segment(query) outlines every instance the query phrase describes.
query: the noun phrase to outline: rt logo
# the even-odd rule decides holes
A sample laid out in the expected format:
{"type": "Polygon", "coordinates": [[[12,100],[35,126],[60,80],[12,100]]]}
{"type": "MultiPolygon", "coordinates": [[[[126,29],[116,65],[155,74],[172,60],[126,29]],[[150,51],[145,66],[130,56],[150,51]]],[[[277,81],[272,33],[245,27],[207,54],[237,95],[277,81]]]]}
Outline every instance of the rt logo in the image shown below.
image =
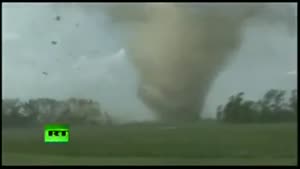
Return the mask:
{"type": "Polygon", "coordinates": [[[44,142],[47,143],[68,143],[70,139],[69,136],[69,126],[67,125],[53,124],[49,124],[45,126],[44,131],[44,142]]]}

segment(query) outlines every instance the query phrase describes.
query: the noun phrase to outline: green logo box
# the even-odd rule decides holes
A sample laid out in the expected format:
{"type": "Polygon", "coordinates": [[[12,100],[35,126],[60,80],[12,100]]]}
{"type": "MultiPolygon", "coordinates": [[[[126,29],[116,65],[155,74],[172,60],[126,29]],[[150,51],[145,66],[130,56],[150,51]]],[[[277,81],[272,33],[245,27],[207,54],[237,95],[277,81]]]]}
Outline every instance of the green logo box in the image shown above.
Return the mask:
{"type": "Polygon", "coordinates": [[[69,127],[68,125],[56,124],[49,124],[44,127],[44,142],[47,143],[68,143],[70,139],[69,137],[70,135],[69,131],[69,127]]]}

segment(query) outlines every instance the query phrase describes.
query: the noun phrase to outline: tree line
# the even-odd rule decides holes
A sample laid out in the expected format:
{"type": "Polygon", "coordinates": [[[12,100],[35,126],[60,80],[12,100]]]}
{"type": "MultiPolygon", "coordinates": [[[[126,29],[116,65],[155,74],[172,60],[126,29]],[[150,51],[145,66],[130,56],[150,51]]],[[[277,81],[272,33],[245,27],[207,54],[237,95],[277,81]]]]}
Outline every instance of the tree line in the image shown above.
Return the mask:
{"type": "Polygon", "coordinates": [[[228,102],[224,105],[218,106],[217,111],[217,120],[224,122],[244,123],[267,122],[297,122],[297,89],[292,90],[289,98],[287,100],[285,97],[288,91],[283,90],[271,89],[264,94],[263,98],[256,101],[248,100],[244,99],[245,94],[244,91],[230,97],[228,102]]]}
{"type": "MultiPolygon", "coordinates": [[[[50,123],[62,123],[76,125],[112,125],[113,120],[107,112],[102,111],[98,102],[92,100],[76,98],[72,98],[65,100],[58,100],[46,98],[39,98],[37,99],[31,99],[27,101],[21,101],[18,99],[2,99],[2,127],[26,127],[44,125],[50,123]]],[[[287,91],[272,89],[267,91],[264,96],[256,101],[244,99],[245,93],[241,92],[235,95],[231,96],[226,104],[218,106],[217,111],[217,120],[221,122],[240,123],[274,122],[297,122],[297,89],[292,90],[289,99],[285,98],[287,91]]]]}
{"type": "Polygon", "coordinates": [[[65,100],[59,101],[54,99],[44,98],[40,98],[38,99],[32,99],[23,102],[18,99],[2,99],[2,127],[19,127],[34,126],[43,125],[49,123],[65,123],[75,125],[107,125],[113,122],[112,121],[111,116],[106,112],[102,111],[98,102],[91,100],[86,99],[72,98],[65,100]]]}

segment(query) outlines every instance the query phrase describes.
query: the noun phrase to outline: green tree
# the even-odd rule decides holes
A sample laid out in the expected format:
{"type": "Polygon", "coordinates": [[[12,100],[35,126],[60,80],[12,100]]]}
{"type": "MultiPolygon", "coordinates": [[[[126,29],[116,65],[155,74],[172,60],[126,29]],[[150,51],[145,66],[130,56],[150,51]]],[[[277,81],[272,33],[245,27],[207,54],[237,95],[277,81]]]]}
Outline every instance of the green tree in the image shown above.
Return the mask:
{"type": "Polygon", "coordinates": [[[255,111],[254,106],[255,103],[256,102],[247,100],[245,101],[241,104],[241,108],[240,109],[241,114],[240,118],[241,117],[240,121],[243,122],[252,123],[250,122],[255,122],[257,119],[257,114],[259,114],[255,111]]]}
{"type": "Polygon", "coordinates": [[[224,112],[224,121],[233,122],[238,122],[241,117],[240,108],[241,110],[241,104],[243,100],[243,98],[244,92],[241,92],[236,95],[237,96],[232,96],[229,98],[229,102],[225,105],[224,112]]]}
{"type": "Polygon", "coordinates": [[[297,89],[293,89],[295,90],[292,90],[290,100],[289,98],[289,102],[290,108],[293,110],[291,111],[297,112],[297,104],[298,106],[297,97],[297,89]]]}
{"type": "Polygon", "coordinates": [[[279,122],[296,121],[297,117],[297,89],[293,90],[290,98],[288,103],[285,98],[286,91],[282,90],[270,89],[272,90],[267,91],[263,97],[263,98],[256,101],[247,100],[243,99],[244,94],[245,93],[241,92],[236,95],[230,97],[228,103],[224,106],[224,110],[220,105],[217,109],[217,119],[228,122],[239,122],[243,123],[262,122],[279,122]]]}

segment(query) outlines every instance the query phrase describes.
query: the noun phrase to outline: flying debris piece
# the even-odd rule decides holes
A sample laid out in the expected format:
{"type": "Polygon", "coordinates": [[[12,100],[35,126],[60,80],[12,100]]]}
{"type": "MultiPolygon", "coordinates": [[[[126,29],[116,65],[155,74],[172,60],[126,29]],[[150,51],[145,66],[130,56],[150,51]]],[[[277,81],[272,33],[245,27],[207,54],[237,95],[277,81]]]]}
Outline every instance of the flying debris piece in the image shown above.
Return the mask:
{"type": "Polygon", "coordinates": [[[44,75],[48,75],[48,73],[47,72],[43,72],[44,75]]]}
{"type": "Polygon", "coordinates": [[[56,45],[57,43],[57,41],[51,41],[51,44],[56,45]]]}
{"type": "Polygon", "coordinates": [[[60,16],[56,16],[55,19],[56,21],[60,21],[61,19],[61,17],[60,16]]]}
{"type": "Polygon", "coordinates": [[[78,23],[74,25],[77,27],[79,27],[80,24],[78,23]]]}

